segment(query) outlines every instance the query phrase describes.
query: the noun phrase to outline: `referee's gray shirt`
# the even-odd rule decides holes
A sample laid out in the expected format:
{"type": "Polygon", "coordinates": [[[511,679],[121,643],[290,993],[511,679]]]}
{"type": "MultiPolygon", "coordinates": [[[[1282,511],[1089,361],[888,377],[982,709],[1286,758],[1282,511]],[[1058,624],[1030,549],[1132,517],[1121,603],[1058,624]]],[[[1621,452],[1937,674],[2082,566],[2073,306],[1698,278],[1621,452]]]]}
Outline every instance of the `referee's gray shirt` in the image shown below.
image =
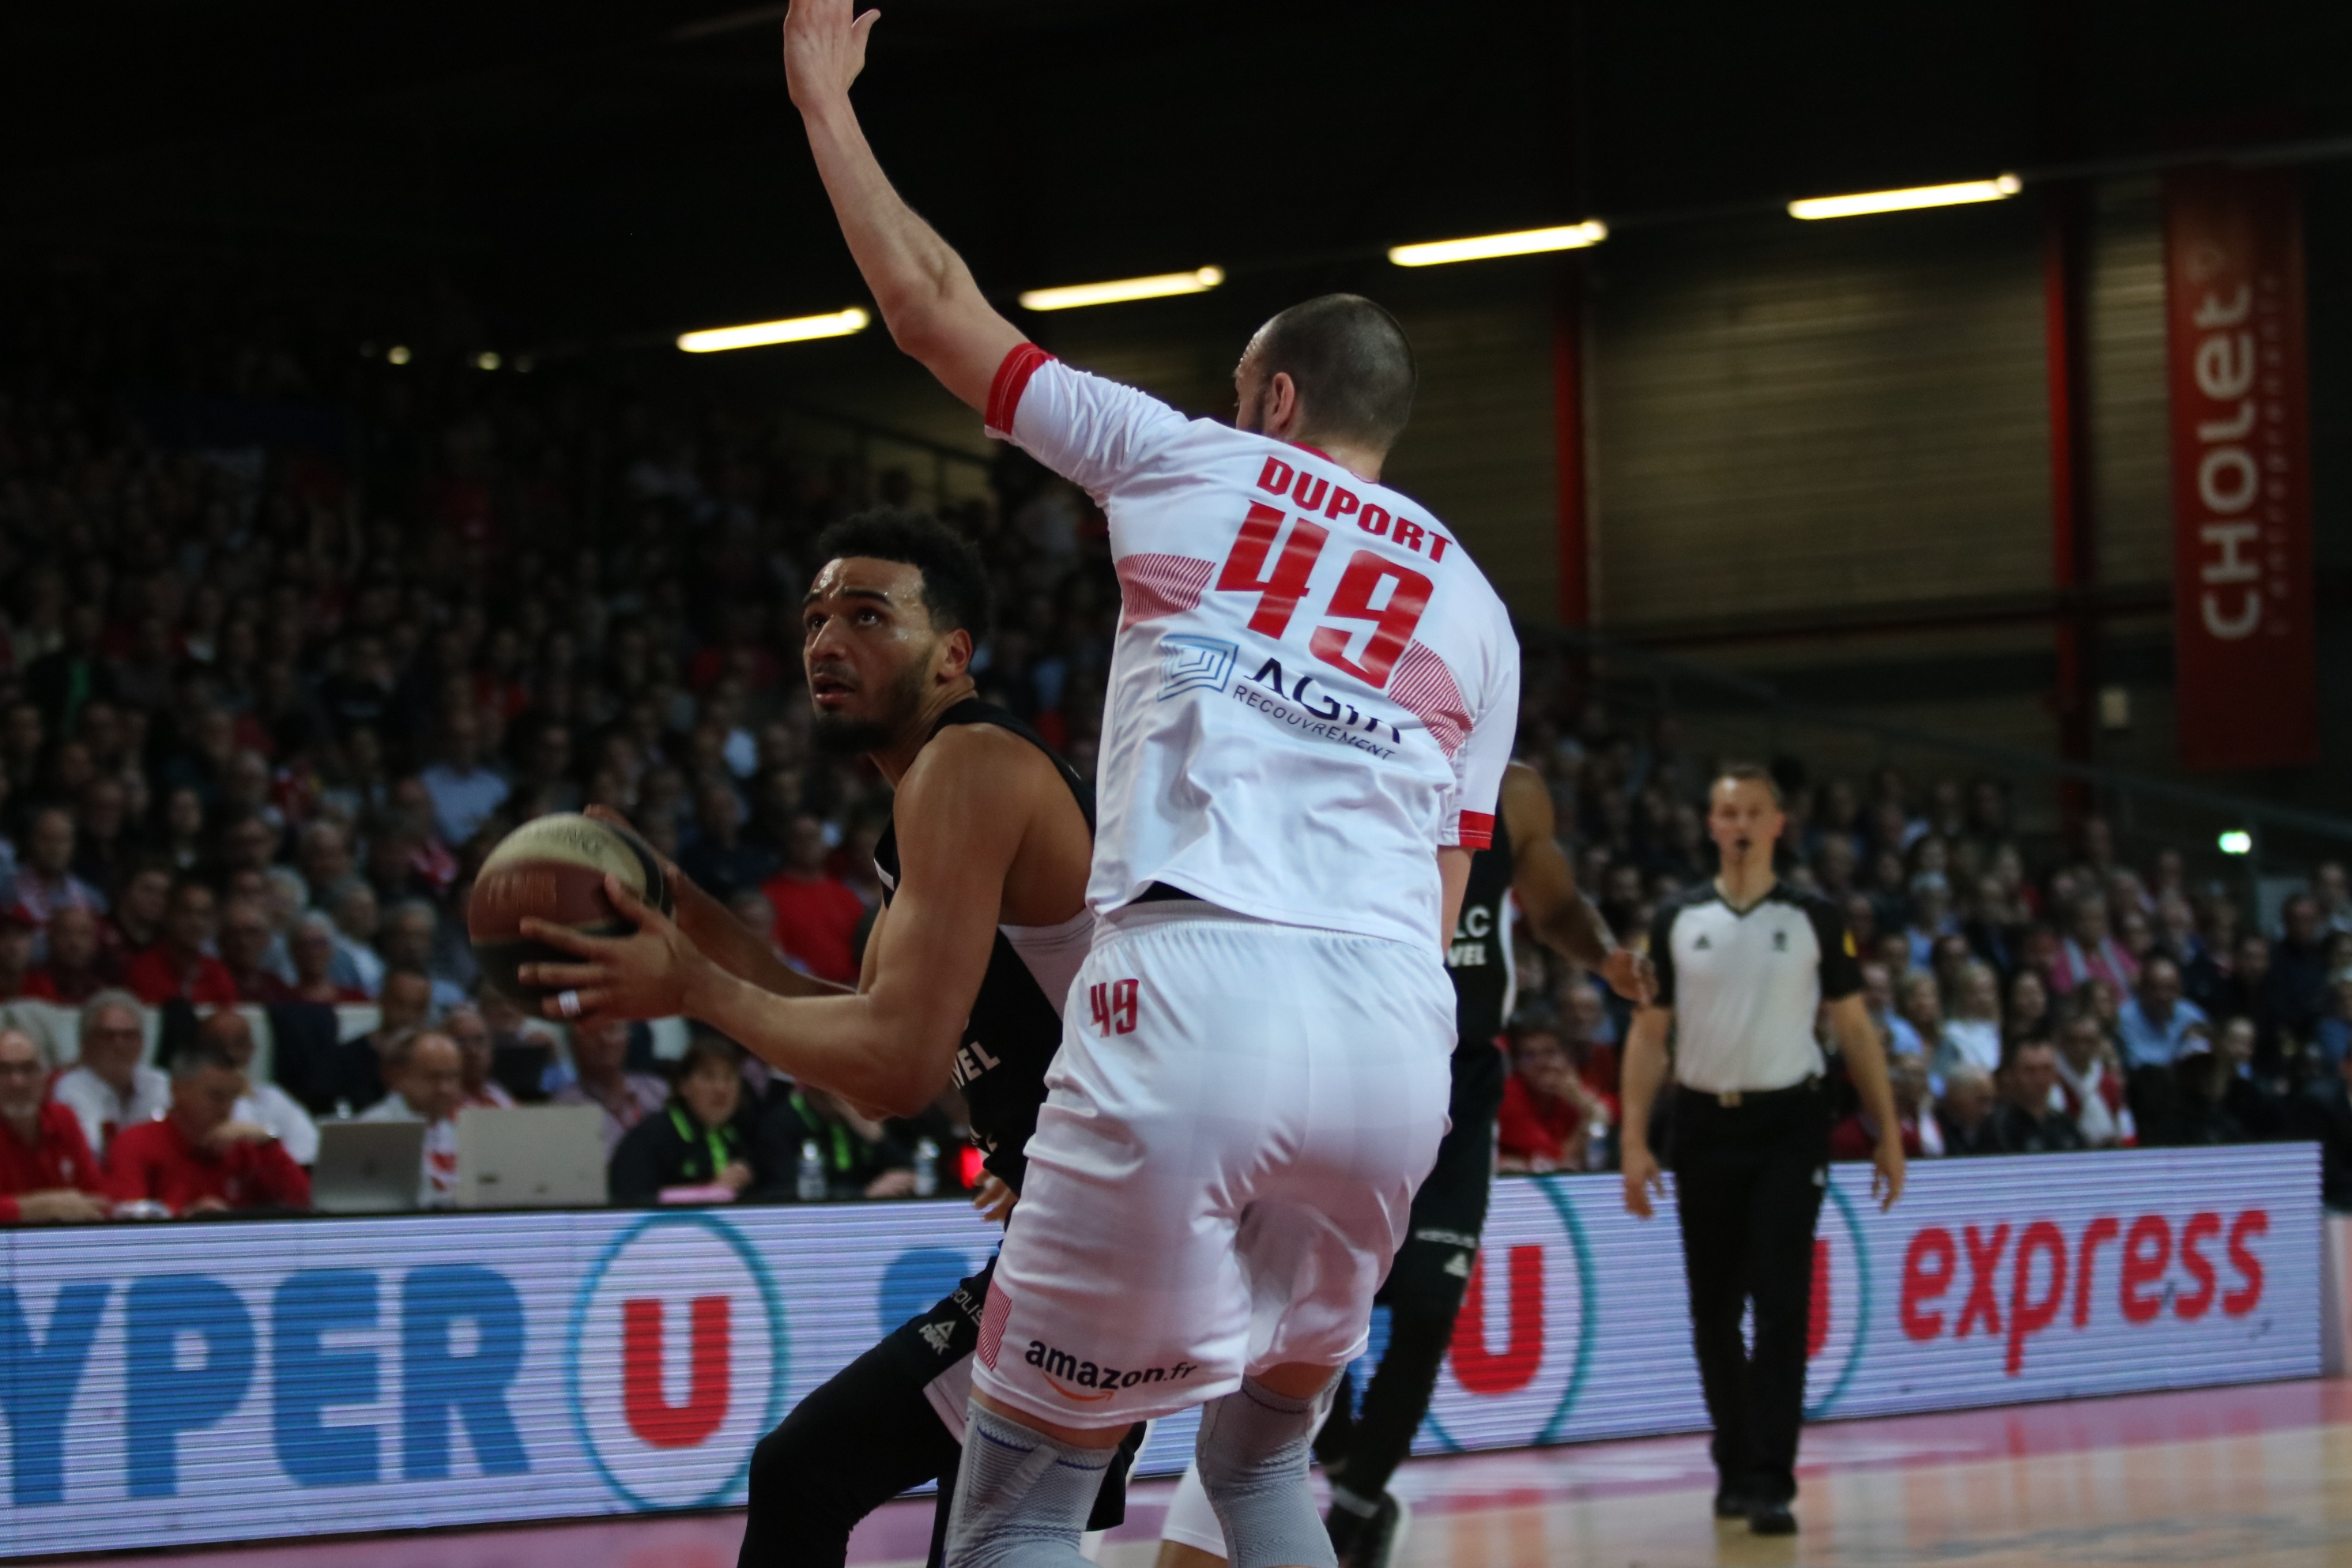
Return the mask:
{"type": "Polygon", "coordinates": [[[1657,976],[1656,1004],[1675,1009],[1677,1081],[1706,1093],[1761,1092],[1790,1087],[1825,1070],[1814,1026],[1821,1003],[1858,994],[1863,984],[1855,946],[1840,911],[1828,899],[1780,882],[1743,913],[1730,908],[1712,880],[1673,896],[1657,909],[1649,948],[1657,976]]]}

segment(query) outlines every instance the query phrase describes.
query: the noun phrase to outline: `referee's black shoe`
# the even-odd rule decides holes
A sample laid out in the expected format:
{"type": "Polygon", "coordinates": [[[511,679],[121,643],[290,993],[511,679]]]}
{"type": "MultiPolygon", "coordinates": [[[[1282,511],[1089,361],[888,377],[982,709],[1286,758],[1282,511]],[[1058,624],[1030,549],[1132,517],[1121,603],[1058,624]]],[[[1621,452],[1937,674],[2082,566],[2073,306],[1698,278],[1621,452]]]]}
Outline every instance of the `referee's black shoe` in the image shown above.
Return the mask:
{"type": "Polygon", "coordinates": [[[1714,1500],[1714,1515],[1718,1521],[1747,1520],[1753,1510],[1754,1500],[1744,1483],[1727,1482],[1719,1486],[1714,1500]]]}
{"type": "Polygon", "coordinates": [[[1748,1517],[1751,1532],[1757,1535],[1774,1536],[1797,1534],[1798,1527],[1789,1500],[1751,1499],[1748,1517]]]}

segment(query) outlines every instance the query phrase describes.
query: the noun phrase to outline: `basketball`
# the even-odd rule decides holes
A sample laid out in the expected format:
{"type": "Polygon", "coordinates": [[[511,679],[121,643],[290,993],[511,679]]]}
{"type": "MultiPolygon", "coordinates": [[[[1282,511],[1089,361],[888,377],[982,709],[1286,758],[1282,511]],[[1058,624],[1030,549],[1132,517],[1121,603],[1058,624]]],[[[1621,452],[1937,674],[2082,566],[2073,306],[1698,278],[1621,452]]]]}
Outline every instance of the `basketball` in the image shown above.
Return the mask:
{"type": "Polygon", "coordinates": [[[636,929],[614,906],[603,885],[607,874],[666,916],[673,910],[671,895],[658,858],[643,839],[625,828],[575,813],[537,817],[509,835],[490,852],[477,879],[466,913],[469,941],[484,978],[493,987],[535,1011],[543,988],[522,985],[516,978],[519,966],[534,962],[576,962],[572,955],[520,934],[521,921],[533,916],[591,936],[624,936],[636,929]]]}

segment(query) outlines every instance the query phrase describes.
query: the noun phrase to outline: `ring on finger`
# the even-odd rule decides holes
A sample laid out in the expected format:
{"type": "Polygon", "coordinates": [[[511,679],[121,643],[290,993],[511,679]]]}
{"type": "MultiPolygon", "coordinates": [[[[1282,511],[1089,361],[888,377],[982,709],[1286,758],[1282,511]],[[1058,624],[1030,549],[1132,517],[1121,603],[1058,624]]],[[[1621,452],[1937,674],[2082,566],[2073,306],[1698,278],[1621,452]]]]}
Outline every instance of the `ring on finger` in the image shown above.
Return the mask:
{"type": "Polygon", "coordinates": [[[578,1019],[582,1015],[583,1010],[579,993],[572,989],[565,989],[559,993],[556,998],[558,1012],[566,1019],[578,1019]]]}

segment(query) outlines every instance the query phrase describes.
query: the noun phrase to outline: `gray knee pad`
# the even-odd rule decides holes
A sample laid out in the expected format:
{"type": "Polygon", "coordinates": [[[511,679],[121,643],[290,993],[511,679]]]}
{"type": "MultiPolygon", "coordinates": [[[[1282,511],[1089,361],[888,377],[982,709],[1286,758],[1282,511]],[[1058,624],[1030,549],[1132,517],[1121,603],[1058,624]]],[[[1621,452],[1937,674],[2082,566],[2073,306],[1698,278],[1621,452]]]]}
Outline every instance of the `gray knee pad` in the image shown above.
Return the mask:
{"type": "Polygon", "coordinates": [[[1336,1568],[1337,1560],[1328,1534],[1316,1511],[1308,1484],[1309,1444],[1329,1405],[1330,1385],[1314,1399],[1297,1399],[1277,1394],[1246,1377],[1238,1390],[1205,1406],[1195,1450],[1201,1479],[1223,1531],[1232,1568],[1336,1568]]]}
{"type": "Polygon", "coordinates": [[[1097,1495],[1116,1452],[1115,1448],[1082,1448],[1065,1444],[981,1406],[976,1400],[968,1406],[963,1452],[944,1546],[945,1568],[1091,1568],[1079,1544],[1097,1495]]]}

